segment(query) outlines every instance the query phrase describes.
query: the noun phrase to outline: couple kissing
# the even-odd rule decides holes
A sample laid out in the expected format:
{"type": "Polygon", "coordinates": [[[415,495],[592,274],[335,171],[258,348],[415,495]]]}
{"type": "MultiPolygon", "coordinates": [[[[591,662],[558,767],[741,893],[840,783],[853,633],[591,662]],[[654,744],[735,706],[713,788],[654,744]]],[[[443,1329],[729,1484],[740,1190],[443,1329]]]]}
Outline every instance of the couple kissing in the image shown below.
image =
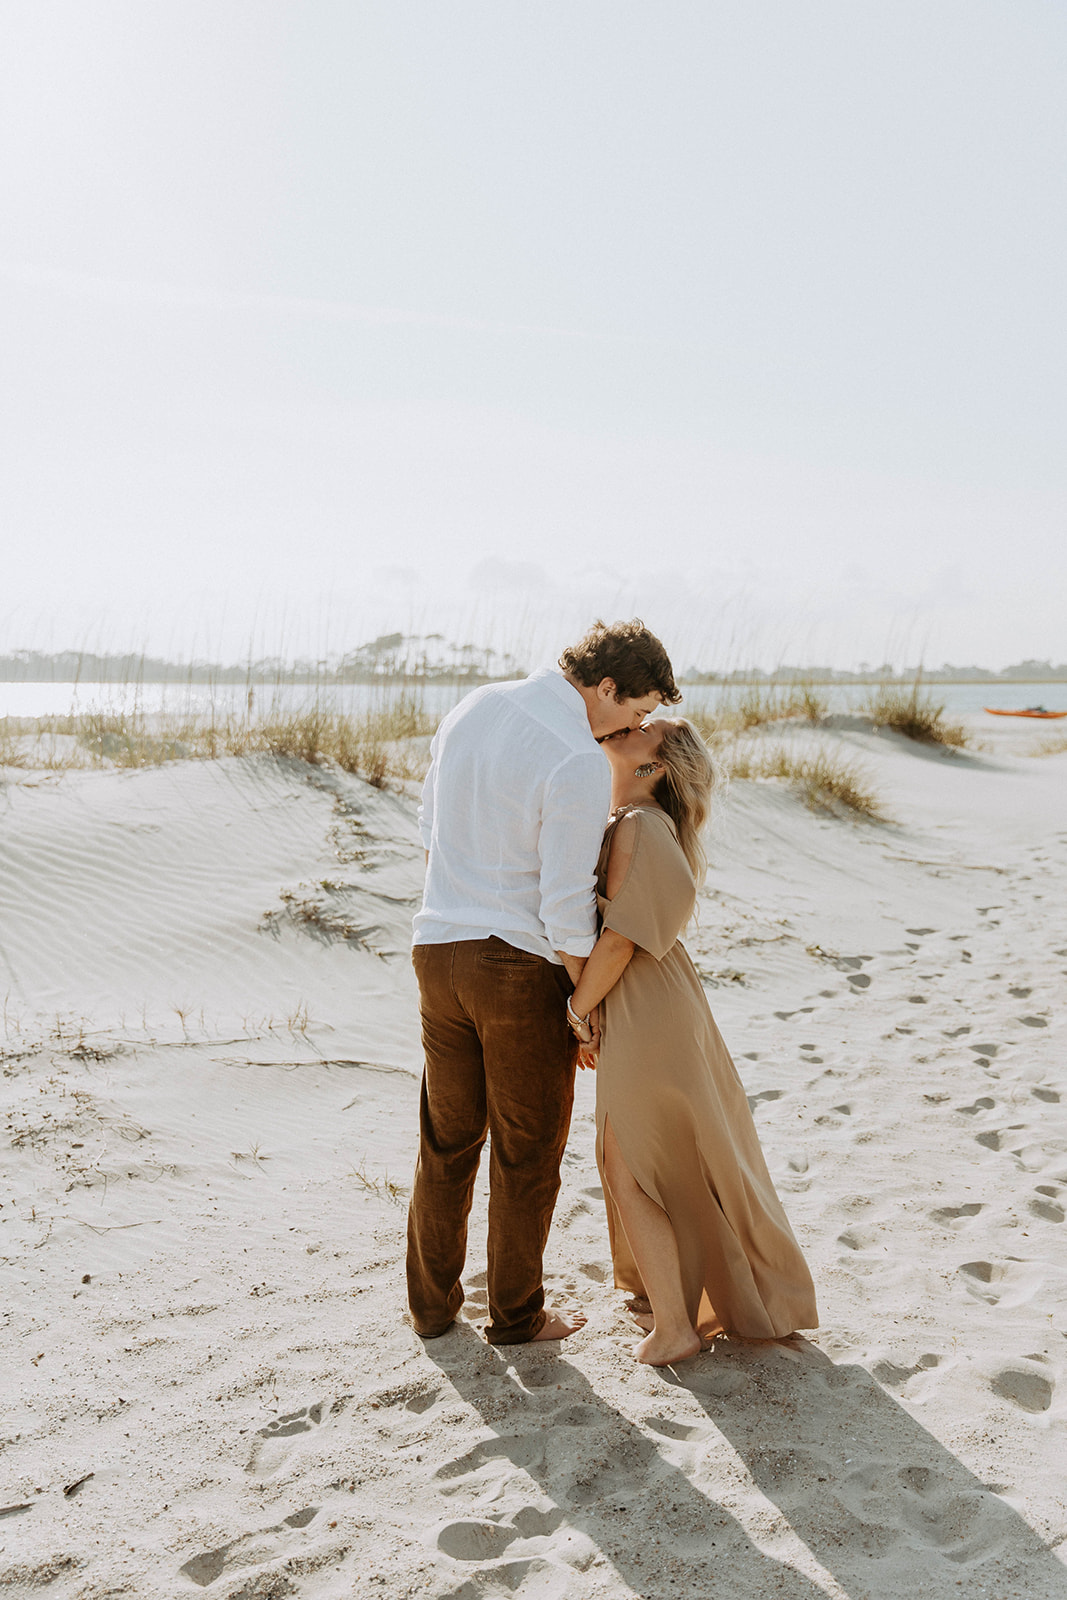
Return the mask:
{"type": "Polygon", "coordinates": [[[487,1340],[495,1345],[567,1338],[585,1325],[581,1312],[545,1306],[542,1266],[569,1128],[577,1067],[596,1068],[596,1151],[604,1192],[614,1275],[644,1336],[633,1348],[638,1361],[664,1366],[696,1354],[719,1332],[750,1339],[777,1339],[817,1323],[813,1282],[769,1176],[741,1081],[714,1022],[698,976],[681,941],[707,867],[701,836],[716,780],[716,763],[686,719],[653,714],[681,700],[666,650],[639,620],[595,625],[550,668],[517,682],[488,684],[470,694],[444,719],[434,739],[418,820],[428,862],[423,902],[413,924],[425,1064],[420,1101],[420,1143],[408,1220],[407,1284],[412,1324],[424,1339],[447,1333],[461,1310],[469,1212],[483,1146],[490,1137],[487,1340]]]}

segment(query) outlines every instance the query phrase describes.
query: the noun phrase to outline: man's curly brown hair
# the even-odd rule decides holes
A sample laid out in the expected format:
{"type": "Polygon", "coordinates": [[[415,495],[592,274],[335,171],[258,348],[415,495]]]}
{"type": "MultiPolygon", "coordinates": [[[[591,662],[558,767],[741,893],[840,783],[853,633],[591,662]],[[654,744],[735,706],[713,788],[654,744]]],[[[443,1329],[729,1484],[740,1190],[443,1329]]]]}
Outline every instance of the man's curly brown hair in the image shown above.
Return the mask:
{"type": "Polygon", "coordinates": [[[659,694],[663,704],[674,704],[683,698],[675,683],[671,662],[662,644],[644,625],[639,618],[607,624],[598,618],[578,644],[566,648],[559,659],[560,669],[586,687],[594,687],[607,677],[614,681],[616,701],[642,698],[654,692],[659,694]]]}

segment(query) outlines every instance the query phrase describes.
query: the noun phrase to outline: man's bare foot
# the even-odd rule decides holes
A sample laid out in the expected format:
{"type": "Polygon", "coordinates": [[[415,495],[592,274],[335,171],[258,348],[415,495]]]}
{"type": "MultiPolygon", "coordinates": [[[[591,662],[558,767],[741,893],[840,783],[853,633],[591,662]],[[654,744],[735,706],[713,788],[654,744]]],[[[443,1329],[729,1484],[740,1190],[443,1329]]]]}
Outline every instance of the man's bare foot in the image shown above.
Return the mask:
{"type": "Polygon", "coordinates": [[[672,1340],[654,1330],[647,1337],[633,1347],[633,1353],[639,1362],[656,1366],[667,1366],[696,1355],[702,1349],[702,1342],[695,1330],[690,1329],[687,1337],[684,1333],[672,1340]]]}
{"type": "Polygon", "coordinates": [[[652,1332],[655,1326],[654,1317],[651,1313],[633,1313],[633,1319],[636,1324],[646,1332],[652,1332]]]}
{"type": "Polygon", "coordinates": [[[546,1320],[541,1328],[533,1337],[532,1342],[564,1339],[584,1327],[588,1319],[585,1315],[579,1312],[558,1312],[550,1310],[546,1314],[546,1320]]]}

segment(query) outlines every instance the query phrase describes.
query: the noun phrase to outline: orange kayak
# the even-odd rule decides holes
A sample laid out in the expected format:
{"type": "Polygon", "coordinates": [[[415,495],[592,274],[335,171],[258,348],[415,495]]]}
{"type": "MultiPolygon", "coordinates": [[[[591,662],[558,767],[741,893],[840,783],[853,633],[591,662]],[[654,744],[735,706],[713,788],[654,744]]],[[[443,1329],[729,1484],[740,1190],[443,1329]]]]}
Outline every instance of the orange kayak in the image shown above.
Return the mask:
{"type": "Polygon", "coordinates": [[[1058,719],[1067,717],[1067,711],[1049,711],[1040,706],[1017,710],[1010,710],[985,707],[985,711],[989,714],[1004,716],[1013,716],[1048,719],[1058,719]]]}

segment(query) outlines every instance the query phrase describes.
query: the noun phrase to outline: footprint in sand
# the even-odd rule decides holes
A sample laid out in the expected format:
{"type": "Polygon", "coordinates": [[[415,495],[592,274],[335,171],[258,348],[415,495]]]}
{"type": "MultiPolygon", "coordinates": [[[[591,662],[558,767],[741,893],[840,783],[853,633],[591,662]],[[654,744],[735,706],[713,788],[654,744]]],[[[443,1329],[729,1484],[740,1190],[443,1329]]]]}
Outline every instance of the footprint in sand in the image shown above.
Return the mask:
{"type": "Polygon", "coordinates": [[[878,1248],[884,1248],[884,1237],[879,1229],[872,1227],[852,1227],[838,1236],[837,1242],[848,1250],[860,1251],[878,1248]]]}
{"type": "Polygon", "coordinates": [[[984,1209],[983,1204],[971,1202],[955,1207],[945,1207],[934,1210],[930,1214],[931,1219],[944,1226],[955,1228],[966,1225],[967,1221],[976,1216],[984,1209]]]}
{"type": "Polygon", "coordinates": [[[485,1561],[499,1559],[519,1536],[514,1528],[487,1520],[470,1520],[449,1523],[439,1531],[437,1538],[438,1548],[454,1559],[466,1561],[485,1561]]]}
{"type": "Polygon", "coordinates": [[[1038,1016],[1027,1016],[1017,1019],[1021,1024],[1030,1027],[1043,1029],[1048,1027],[1048,1022],[1046,1018],[1038,1016]]]}
{"type": "Polygon", "coordinates": [[[995,1304],[1000,1297],[992,1287],[986,1293],[975,1285],[988,1286],[992,1285],[996,1271],[993,1264],[984,1260],[962,1263],[958,1270],[970,1281],[968,1285],[979,1297],[995,1304]]]}
{"type": "Polygon", "coordinates": [[[754,1110],[760,1103],[776,1101],[782,1097],[785,1091],[775,1089],[758,1092],[747,1097],[750,1110],[754,1110]]]}
{"type": "Polygon", "coordinates": [[[969,1034],[972,1030],[971,1025],[962,1025],[958,1028],[943,1030],[943,1037],[956,1038],[969,1034]]]}
{"type": "MultiPolygon", "coordinates": [[[[469,1561],[499,1560],[516,1542],[552,1538],[566,1521],[565,1513],[557,1506],[542,1510],[534,1506],[523,1506],[506,1521],[496,1521],[489,1517],[463,1519],[448,1523],[438,1530],[436,1542],[439,1549],[456,1560],[469,1561]]],[[[511,1562],[507,1569],[510,1573],[520,1566],[530,1566],[529,1562],[511,1562]]],[[[573,1535],[565,1535],[565,1542],[571,1542],[573,1535]]]]}
{"type": "Polygon", "coordinates": [[[545,1464],[546,1443],[540,1431],[537,1435],[527,1432],[499,1433],[491,1439],[480,1442],[462,1455],[445,1462],[433,1472],[432,1476],[438,1483],[437,1492],[446,1494],[457,1493],[467,1496],[472,1488],[469,1480],[502,1462],[526,1471],[535,1471],[545,1464]],[[443,1487],[452,1480],[460,1480],[452,1487],[443,1487]]]}
{"type": "Polygon", "coordinates": [[[915,1465],[898,1469],[897,1478],[901,1492],[900,1505],[903,1525],[912,1538],[955,1563],[977,1561],[1000,1546],[1004,1538],[1005,1522],[1011,1515],[1007,1508],[981,1491],[963,1493],[943,1475],[928,1467],[915,1465]]]}
{"type": "Polygon", "coordinates": [[[992,1391],[1001,1398],[1007,1400],[1025,1411],[1035,1414],[1045,1412],[1050,1408],[1053,1396],[1053,1383],[1041,1374],[1027,1368],[1014,1368],[1008,1367],[996,1374],[990,1384],[992,1391]]]}
{"type": "Polygon", "coordinates": [[[705,1425],[690,1425],[681,1423],[669,1418],[652,1416],[644,1418],[644,1425],[651,1431],[667,1439],[679,1441],[687,1441],[694,1438],[705,1439],[710,1437],[710,1429],[705,1425]]]}
{"type": "Polygon", "coordinates": [[[1056,1104],[1060,1103],[1061,1097],[1059,1092],[1040,1086],[1033,1086],[1031,1090],[1032,1095],[1042,1102],[1056,1104]]]}
{"type": "MultiPolygon", "coordinates": [[[[201,1588],[211,1585],[225,1572],[248,1567],[285,1553],[291,1542],[286,1535],[307,1528],[322,1508],[318,1506],[309,1506],[289,1515],[278,1524],[257,1533],[246,1534],[226,1545],[200,1553],[182,1565],[180,1573],[201,1588]]],[[[234,1600],[247,1594],[250,1600],[255,1596],[290,1592],[251,1583],[230,1597],[234,1600]]]]}
{"type": "Polygon", "coordinates": [[[589,1262],[581,1265],[578,1270],[587,1278],[595,1283],[602,1284],[608,1281],[609,1271],[604,1265],[598,1262],[589,1262]]]}
{"type": "Polygon", "coordinates": [[[275,1419],[264,1428],[258,1431],[258,1436],[265,1439],[275,1439],[308,1432],[321,1423],[323,1410],[323,1403],[319,1402],[293,1413],[275,1419]]]}
{"type": "Polygon", "coordinates": [[[990,1305],[1000,1305],[1009,1308],[1029,1303],[1043,1289],[1045,1275],[1039,1264],[1014,1258],[1007,1258],[1001,1261],[978,1260],[961,1264],[958,1270],[969,1292],[990,1305]]]}
{"type": "Polygon", "coordinates": [[[295,1446],[287,1441],[316,1432],[326,1417],[331,1417],[342,1410],[351,1396],[342,1396],[330,1406],[327,1402],[316,1402],[297,1411],[278,1417],[257,1432],[257,1440],[245,1470],[259,1476],[270,1476],[285,1462],[295,1446]]]}
{"type": "Polygon", "coordinates": [[[976,1114],[981,1111],[993,1109],[996,1103],[991,1097],[979,1097],[972,1105],[966,1106],[961,1106],[957,1108],[961,1113],[971,1115],[976,1114]]]}
{"type": "Polygon", "coordinates": [[[1045,1221],[1056,1224],[1064,1222],[1067,1213],[1056,1197],[1058,1192],[1049,1186],[1040,1185],[1035,1192],[1038,1198],[1031,1200],[1029,1207],[1031,1214],[1045,1221]]]}
{"type": "Polygon", "coordinates": [[[884,1386],[901,1387],[912,1378],[922,1372],[931,1370],[940,1365],[941,1358],[936,1353],[924,1353],[911,1367],[905,1367],[887,1360],[876,1362],[871,1370],[874,1377],[884,1386]]]}
{"type": "Polygon", "coordinates": [[[1006,1520],[1014,1514],[982,1491],[961,1493],[952,1481],[928,1466],[910,1465],[891,1470],[884,1462],[873,1462],[855,1469],[838,1488],[838,1528],[846,1531],[853,1546],[870,1554],[882,1554],[902,1538],[956,1564],[978,1560],[1003,1544],[1006,1520]]]}
{"type": "Polygon", "coordinates": [[[994,1043],[972,1043],[967,1046],[976,1054],[991,1058],[995,1057],[998,1053],[1000,1046],[994,1043]]]}
{"type": "Polygon", "coordinates": [[[405,1403],[405,1410],[417,1415],[421,1415],[435,1404],[441,1395],[441,1391],[435,1387],[413,1394],[405,1403]]]}

